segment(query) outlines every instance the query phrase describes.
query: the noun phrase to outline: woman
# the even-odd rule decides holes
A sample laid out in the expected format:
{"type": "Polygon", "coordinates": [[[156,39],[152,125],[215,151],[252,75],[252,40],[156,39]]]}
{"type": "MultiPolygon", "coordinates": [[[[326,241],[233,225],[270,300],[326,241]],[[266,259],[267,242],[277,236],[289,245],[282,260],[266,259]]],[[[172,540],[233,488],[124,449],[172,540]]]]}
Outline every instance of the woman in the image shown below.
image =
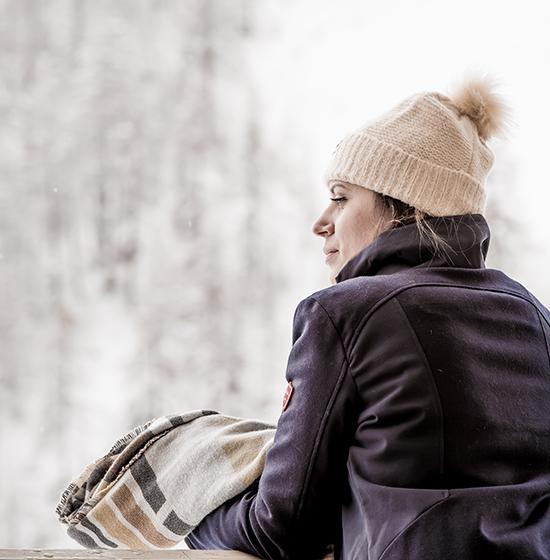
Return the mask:
{"type": "Polygon", "coordinates": [[[333,285],[302,300],[295,311],[292,348],[286,373],[288,385],[272,448],[268,453],[262,476],[248,489],[209,514],[185,540],[191,548],[238,549],[269,560],[320,558],[334,547],[334,557],[349,560],[550,559],[550,313],[526,288],[499,270],[484,267],[491,233],[483,214],[486,196],[483,184],[495,158],[485,142],[503,128],[506,109],[484,78],[469,80],[452,98],[433,91],[413,94],[385,114],[347,135],[334,150],[326,177],[332,200],[312,228],[322,239],[333,285]]]}

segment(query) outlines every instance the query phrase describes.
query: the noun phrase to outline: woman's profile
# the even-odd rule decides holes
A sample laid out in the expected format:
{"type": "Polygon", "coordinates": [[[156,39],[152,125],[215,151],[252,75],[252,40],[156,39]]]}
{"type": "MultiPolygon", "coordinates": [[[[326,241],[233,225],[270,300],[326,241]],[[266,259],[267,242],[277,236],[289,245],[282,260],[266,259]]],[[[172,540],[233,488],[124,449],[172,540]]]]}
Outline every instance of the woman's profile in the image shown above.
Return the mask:
{"type": "Polygon", "coordinates": [[[327,207],[310,228],[321,239],[331,285],[304,298],[295,309],[292,345],[286,372],[287,389],[274,440],[257,483],[210,513],[185,539],[191,549],[236,549],[270,560],[321,558],[332,551],[336,560],[550,559],[550,312],[520,283],[499,270],[485,267],[491,233],[484,215],[486,200],[485,181],[495,159],[487,141],[503,131],[507,109],[486,77],[467,79],[451,96],[428,90],[410,95],[392,109],[347,134],[333,151],[326,172],[327,207]]]}

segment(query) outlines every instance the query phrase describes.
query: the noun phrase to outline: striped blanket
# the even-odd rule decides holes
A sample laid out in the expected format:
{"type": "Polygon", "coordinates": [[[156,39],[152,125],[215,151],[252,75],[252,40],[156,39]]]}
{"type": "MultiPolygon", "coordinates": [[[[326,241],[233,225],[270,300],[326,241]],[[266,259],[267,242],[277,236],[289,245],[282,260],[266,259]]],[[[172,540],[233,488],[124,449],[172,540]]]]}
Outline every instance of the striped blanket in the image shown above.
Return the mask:
{"type": "Polygon", "coordinates": [[[243,491],[261,475],[267,452],[273,441],[275,426],[264,422],[224,415],[212,410],[194,410],[183,414],[159,417],[135,428],[118,440],[106,455],[89,465],[64,491],[56,508],[59,520],[67,526],[67,534],[85,548],[161,549],[173,547],[195,528],[204,517],[224,502],[243,491]]]}

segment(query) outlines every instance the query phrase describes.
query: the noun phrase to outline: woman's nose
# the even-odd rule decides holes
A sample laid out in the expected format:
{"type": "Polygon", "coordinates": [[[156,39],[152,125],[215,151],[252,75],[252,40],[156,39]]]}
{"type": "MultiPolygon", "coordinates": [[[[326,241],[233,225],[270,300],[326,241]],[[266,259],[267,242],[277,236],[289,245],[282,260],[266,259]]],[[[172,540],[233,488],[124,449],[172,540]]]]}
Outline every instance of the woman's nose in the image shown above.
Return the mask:
{"type": "Polygon", "coordinates": [[[332,222],[325,217],[325,212],[313,223],[311,230],[312,229],[313,234],[317,235],[322,236],[330,235],[334,230],[332,222]]]}

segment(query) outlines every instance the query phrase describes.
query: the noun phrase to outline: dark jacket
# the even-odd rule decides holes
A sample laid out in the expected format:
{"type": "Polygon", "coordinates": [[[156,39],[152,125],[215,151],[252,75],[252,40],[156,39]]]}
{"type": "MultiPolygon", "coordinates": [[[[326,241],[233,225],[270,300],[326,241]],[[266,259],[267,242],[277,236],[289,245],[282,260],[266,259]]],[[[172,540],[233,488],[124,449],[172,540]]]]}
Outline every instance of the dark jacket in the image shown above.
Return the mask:
{"type": "Polygon", "coordinates": [[[434,255],[411,223],[383,233],[344,266],[333,285],[301,300],[294,315],[293,340],[285,378],[294,388],[287,407],[279,417],[273,446],[269,451],[262,476],[250,488],[210,513],[185,540],[191,549],[238,549],[265,559],[304,560],[321,557],[333,541],[337,560],[550,559],[550,313],[527,289],[501,271],[484,267],[490,236],[488,224],[480,213],[429,219],[432,226],[453,247],[446,255],[434,255]]]}

